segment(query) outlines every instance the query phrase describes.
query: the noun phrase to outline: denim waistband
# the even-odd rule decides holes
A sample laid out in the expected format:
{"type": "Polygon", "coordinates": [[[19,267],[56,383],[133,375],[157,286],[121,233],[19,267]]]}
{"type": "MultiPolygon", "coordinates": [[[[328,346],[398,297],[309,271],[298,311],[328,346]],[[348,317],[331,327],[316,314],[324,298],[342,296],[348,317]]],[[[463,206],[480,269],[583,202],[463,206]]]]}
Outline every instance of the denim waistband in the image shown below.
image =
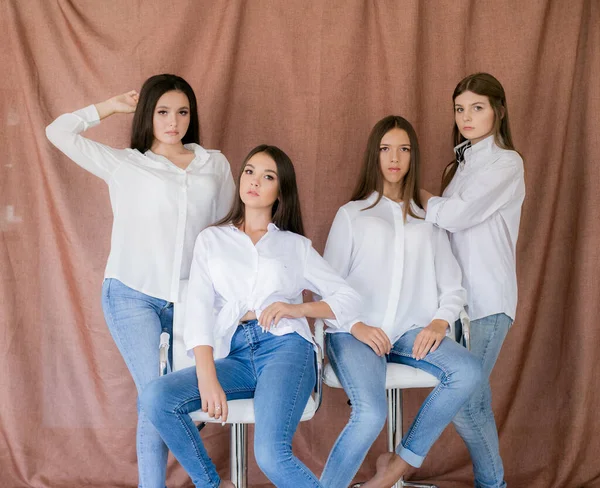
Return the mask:
{"type": "Polygon", "coordinates": [[[238,325],[241,326],[247,327],[248,326],[253,326],[258,325],[258,320],[256,319],[250,319],[252,320],[240,321],[238,325]]]}

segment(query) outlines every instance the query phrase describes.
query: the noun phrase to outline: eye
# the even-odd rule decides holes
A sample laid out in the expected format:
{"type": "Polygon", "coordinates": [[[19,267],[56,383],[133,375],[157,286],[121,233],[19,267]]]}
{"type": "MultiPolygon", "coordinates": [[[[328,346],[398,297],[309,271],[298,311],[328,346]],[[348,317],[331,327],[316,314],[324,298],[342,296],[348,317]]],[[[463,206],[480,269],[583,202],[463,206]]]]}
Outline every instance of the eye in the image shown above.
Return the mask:
{"type": "Polygon", "coordinates": [[[477,106],[474,106],[474,110],[476,111],[480,111],[483,110],[484,107],[479,105],[475,105],[477,106]]]}
{"type": "Polygon", "coordinates": [[[411,150],[411,148],[409,147],[403,147],[400,149],[404,152],[410,152],[411,150]]]}
{"type": "Polygon", "coordinates": [[[455,110],[456,113],[461,113],[463,112],[463,108],[461,107],[456,107],[455,110]]]}
{"type": "Polygon", "coordinates": [[[274,180],[274,177],[271,175],[267,174],[266,176],[265,174],[265,178],[268,180],[274,180]]]}
{"type": "Polygon", "coordinates": [[[246,169],[245,168],[244,173],[249,175],[253,174],[252,169],[246,169]]]}
{"type": "Polygon", "coordinates": [[[159,110],[157,113],[160,115],[166,115],[167,113],[167,111],[165,110],[159,110]]]}
{"type": "Polygon", "coordinates": [[[380,146],[380,150],[381,152],[385,152],[389,151],[389,147],[387,146],[382,146],[381,148],[380,146]]]}
{"type": "Polygon", "coordinates": [[[182,110],[179,113],[181,114],[179,115],[186,116],[190,113],[186,110],[182,110]]]}

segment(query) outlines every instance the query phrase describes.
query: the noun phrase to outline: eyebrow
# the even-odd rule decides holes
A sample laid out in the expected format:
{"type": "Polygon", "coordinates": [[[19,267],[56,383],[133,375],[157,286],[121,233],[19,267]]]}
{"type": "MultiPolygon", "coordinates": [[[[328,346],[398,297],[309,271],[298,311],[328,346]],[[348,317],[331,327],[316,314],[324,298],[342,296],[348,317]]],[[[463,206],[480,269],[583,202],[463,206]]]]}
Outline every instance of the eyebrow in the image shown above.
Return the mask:
{"type": "MultiPolygon", "coordinates": [[[[275,170],[267,169],[266,168],[265,172],[270,172],[276,175],[277,175],[277,172],[275,170]]],[[[247,163],[245,167],[251,167],[252,169],[256,169],[255,168],[252,164],[248,163],[247,163]]]]}
{"type": "MultiPolygon", "coordinates": [[[[162,105],[155,108],[159,109],[163,108],[165,109],[169,109],[172,107],[162,105]]],[[[176,110],[187,109],[189,110],[189,107],[187,106],[183,106],[176,110]]]]}
{"type": "MultiPolygon", "coordinates": [[[[404,143],[406,144],[401,144],[398,146],[405,147],[410,147],[410,143],[404,143]]],[[[380,142],[380,146],[391,146],[391,144],[381,143],[380,142]]]]}
{"type": "MultiPolygon", "coordinates": [[[[467,104],[472,106],[475,105],[480,104],[484,104],[487,102],[483,101],[479,101],[469,104],[467,104]]],[[[459,104],[454,104],[455,107],[463,107],[463,105],[459,104]]]]}

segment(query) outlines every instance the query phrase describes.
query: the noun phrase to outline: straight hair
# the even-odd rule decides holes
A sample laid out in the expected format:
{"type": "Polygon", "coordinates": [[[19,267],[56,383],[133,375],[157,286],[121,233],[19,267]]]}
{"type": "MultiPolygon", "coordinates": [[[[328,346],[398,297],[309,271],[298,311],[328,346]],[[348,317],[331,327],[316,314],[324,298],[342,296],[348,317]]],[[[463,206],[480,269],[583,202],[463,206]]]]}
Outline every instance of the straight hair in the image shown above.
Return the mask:
{"type": "Polygon", "coordinates": [[[272,221],[279,229],[292,232],[304,236],[304,229],[294,166],[287,154],[276,146],[262,144],[251,150],[244,160],[237,181],[237,196],[228,214],[214,225],[219,226],[231,224],[239,228],[244,222],[245,214],[245,205],[240,196],[240,181],[249,160],[258,153],[265,153],[275,162],[277,170],[277,176],[279,187],[279,198],[274,202],[271,213],[272,221]]]}
{"type": "MultiPolygon", "coordinates": [[[[511,150],[515,150],[512,139],[510,128],[507,104],[505,92],[500,82],[491,74],[480,72],[468,76],[459,82],[454,91],[452,96],[453,104],[458,96],[467,91],[470,91],[476,94],[487,97],[495,115],[493,131],[494,139],[496,145],[504,149],[511,150]]],[[[442,192],[451,182],[455,174],[459,164],[455,156],[454,160],[447,165],[442,176],[442,192]]],[[[454,147],[467,140],[460,132],[455,121],[452,134],[454,147]]]]}
{"type": "Polygon", "coordinates": [[[183,78],[170,74],[160,74],[148,78],[144,83],[141,89],[139,98],[132,124],[131,147],[143,153],[150,149],[154,141],[153,118],[157,102],[164,93],[171,91],[182,92],[188,98],[190,113],[190,123],[186,133],[181,140],[183,144],[193,143],[200,144],[200,132],[196,98],[193,89],[183,78]]]}
{"type": "Polygon", "coordinates": [[[421,218],[412,210],[411,199],[419,208],[423,208],[420,198],[420,177],[419,173],[420,161],[420,153],[417,135],[411,124],[404,118],[400,116],[390,115],[376,123],[369,136],[358,181],[351,198],[353,201],[366,199],[375,191],[379,193],[376,202],[362,210],[366,210],[377,205],[383,196],[384,176],[381,169],[380,158],[380,149],[381,141],[385,134],[395,128],[405,131],[409,138],[411,148],[410,153],[410,163],[408,171],[403,180],[403,190],[402,195],[404,220],[409,215],[415,218],[421,218]]]}

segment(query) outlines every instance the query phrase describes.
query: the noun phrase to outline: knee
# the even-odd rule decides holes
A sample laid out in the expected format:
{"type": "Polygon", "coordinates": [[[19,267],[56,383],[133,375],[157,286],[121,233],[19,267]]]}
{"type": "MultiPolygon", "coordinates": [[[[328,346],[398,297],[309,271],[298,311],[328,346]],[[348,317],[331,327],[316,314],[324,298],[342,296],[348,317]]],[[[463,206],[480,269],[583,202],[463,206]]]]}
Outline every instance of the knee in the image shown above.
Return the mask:
{"type": "Polygon", "coordinates": [[[352,403],[352,410],[349,423],[356,429],[360,430],[360,438],[366,438],[377,437],[385,424],[387,417],[387,407],[384,395],[379,401],[361,401],[359,400],[352,403]]]}
{"type": "Polygon", "coordinates": [[[152,422],[160,415],[160,412],[164,405],[165,395],[166,393],[163,387],[163,383],[159,377],[158,379],[153,380],[148,383],[140,394],[138,400],[140,409],[145,413],[152,422]]]}
{"type": "Polygon", "coordinates": [[[464,356],[461,361],[457,362],[456,370],[453,373],[453,379],[456,387],[461,389],[467,397],[471,395],[480,384],[483,378],[483,370],[481,362],[477,357],[467,352],[464,356]]]}
{"type": "Polygon", "coordinates": [[[282,465],[292,458],[292,453],[291,446],[282,440],[278,441],[273,439],[263,441],[255,437],[254,449],[255,459],[260,470],[272,481],[276,480],[279,474],[282,470],[282,465]]]}

